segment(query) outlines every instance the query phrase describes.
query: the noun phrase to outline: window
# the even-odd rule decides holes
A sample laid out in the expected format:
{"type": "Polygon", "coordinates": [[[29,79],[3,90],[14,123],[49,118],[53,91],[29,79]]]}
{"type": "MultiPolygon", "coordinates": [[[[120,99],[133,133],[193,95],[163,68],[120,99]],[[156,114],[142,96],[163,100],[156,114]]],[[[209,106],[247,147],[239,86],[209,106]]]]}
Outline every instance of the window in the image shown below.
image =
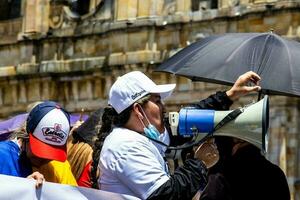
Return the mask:
{"type": "Polygon", "coordinates": [[[73,19],[83,19],[88,17],[96,13],[97,10],[101,9],[104,5],[104,4],[109,5],[111,4],[111,1],[97,0],[52,0],[52,4],[53,3],[57,5],[63,5],[64,7],[64,9],[68,16],[73,19]]]}
{"type": "Polygon", "coordinates": [[[16,18],[20,17],[21,9],[21,0],[1,0],[0,3],[0,20],[7,20],[16,18]]]}
{"type": "Polygon", "coordinates": [[[89,13],[90,5],[90,0],[70,0],[69,6],[71,11],[81,16],[86,14],[89,13]]]}
{"type": "Polygon", "coordinates": [[[217,9],[218,7],[218,0],[192,0],[192,4],[191,7],[192,11],[204,10],[209,9],[217,9]]]}

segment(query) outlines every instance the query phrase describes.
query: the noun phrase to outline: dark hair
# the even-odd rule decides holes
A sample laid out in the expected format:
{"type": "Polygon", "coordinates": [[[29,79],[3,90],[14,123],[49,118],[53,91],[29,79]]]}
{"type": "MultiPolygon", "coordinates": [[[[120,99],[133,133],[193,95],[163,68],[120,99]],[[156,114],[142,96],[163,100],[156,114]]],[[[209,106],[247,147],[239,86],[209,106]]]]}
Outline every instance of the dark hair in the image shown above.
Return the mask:
{"type": "MultiPolygon", "coordinates": [[[[92,163],[91,168],[91,182],[92,188],[99,189],[98,182],[97,170],[99,161],[100,155],[105,138],[107,137],[114,127],[123,127],[127,122],[128,121],[132,111],[133,105],[131,105],[119,114],[117,113],[113,107],[109,106],[106,107],[102,116],[102,124],[96,136],[96,140],[93,147],[92,163]]],[[[136,102],[142,105],[149,101],[150,95],[150,94],[142,98],[136,102]]]]}
{"type": "Polygon", "coordinates": [[[132,110],[132,106],[126,109],[121,113],[118,115],[116,111],[110,106],[109,106],[104,109],[104,112],[102,118],[102,125],[96,136],[97,138],[94,144],[93,149],[93,153],[92,157],[93,159],[91,171],[91,180],[92,188],[94,188],[98,189],[98,182],[97,169],[101,150],[105,139],[110,132],[111,132],[113,125],[118,126],[124,126],[128,120],[132,110]]]}

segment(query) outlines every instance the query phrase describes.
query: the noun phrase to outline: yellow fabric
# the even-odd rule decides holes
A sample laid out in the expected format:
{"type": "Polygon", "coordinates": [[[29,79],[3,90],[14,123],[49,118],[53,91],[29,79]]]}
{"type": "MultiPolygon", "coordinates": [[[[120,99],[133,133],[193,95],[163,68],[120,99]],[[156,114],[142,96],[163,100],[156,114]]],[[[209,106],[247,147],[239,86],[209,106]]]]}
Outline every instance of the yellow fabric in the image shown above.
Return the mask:
{"type": "Polygon", "coordinates": [[[71,168],[69,162],[66,160],[65,162],[61,162],[53,160],[52,160],[38,168],[33,167],[33,171],[37,171],[44,175],[45,180],[49,182],[72,185],[73,186],[77,186],[77,184],[76,180],[73,175],[71,171],[71,168]]]}

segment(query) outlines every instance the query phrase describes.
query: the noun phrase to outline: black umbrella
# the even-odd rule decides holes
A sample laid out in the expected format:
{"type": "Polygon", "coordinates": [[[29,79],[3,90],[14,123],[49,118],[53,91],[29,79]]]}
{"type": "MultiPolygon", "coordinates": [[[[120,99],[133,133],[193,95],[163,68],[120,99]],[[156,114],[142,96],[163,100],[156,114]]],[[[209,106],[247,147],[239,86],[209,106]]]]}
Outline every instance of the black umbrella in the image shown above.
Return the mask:
{"type": "Polygon", "coordinates": [[[187,77],[195,81],[201,81],[228,85],[232,85],[240,75],[250,70],[256,72],[262,79],[260,83],[262,89],[262,93],[267,94],[271,94],[291,96],[300,96],[300,43],[291,40],[285,39],[271,32],[272,33],[232,33],[221,35],[211,36],[194,43],[178,52],[160,65],[155,71],[169,72],[170,73],[187,77]]]}
{"type": "Polygon", "coordinates": [[[100,122],[104,111],[104,109],[100,108],[92,113],[86,121],[82,124],[75,130],[74,129],[73,137],[77,140],[82,141],[87,143],[91,146],[93,146],[94,138],[96,137],[97,131],[96,133],[97,127],[98,126],[100,126],[100,122]]]}

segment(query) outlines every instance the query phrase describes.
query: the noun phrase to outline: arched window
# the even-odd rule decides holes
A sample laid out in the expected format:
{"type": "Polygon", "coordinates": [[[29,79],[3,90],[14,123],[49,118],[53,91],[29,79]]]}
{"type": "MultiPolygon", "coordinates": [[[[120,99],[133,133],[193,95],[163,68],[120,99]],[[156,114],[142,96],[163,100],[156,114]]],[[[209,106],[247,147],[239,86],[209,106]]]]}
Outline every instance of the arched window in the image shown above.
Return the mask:
{"type": "Polygon", "coordinates": [[[70,0],[70,10],[75,13],[81,16],[86,14],[89,13],[90,5],[90,0],[70,0]]]}
{"type": "Polygon", "coordinates": [[[192,4],[191,5],[192,11],[204,10],[209,9],[217,9],[218,7],[218,0],[192,0],[192,4]]]}
{"type": "MultiPolygon", "coordinates": [[[[73,19],[82,19],[88,17],[92,15],[104,4],[104,0],[52,0],[52,2],[56,4],[60,3],[60,4],[64,5],[64,9],[68,16],[73,19]]],[[[112,0],[110,0],[105,3],[108,3],[112,0]]]]}
{"type": "Polygon", "coordinates": [[[23,0],[1,0],[0,3],[0,20],[7,20],[16,18],[20,17],[21,13],[21,1],[23,0]]]}

